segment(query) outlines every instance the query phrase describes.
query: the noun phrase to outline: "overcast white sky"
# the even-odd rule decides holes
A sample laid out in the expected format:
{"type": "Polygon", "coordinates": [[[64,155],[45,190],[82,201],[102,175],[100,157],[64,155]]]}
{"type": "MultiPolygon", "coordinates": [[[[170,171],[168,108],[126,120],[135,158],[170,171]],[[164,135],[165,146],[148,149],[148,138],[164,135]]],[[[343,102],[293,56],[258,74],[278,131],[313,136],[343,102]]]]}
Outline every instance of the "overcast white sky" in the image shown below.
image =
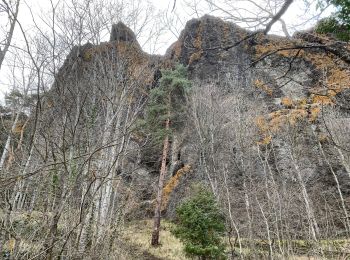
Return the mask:
{"type": "MultiPolygon", "coordinates": [[[[174,26],[173,30],[166,33],[159,39],[156,53],[163,54],[170,45],[176,40],[176,36],[183,27],[185,22],[191,18],[203,15],[205,13],[218,14],[218,12],[211,12],[206,5],[202,4],[204,0],[177,0],[175,12],[170,11],[173,6],[174,0],[149,0],[157,10],[164,11],[169,10],[166,12],[168,18],[171,19],[176,15],[181,18],[181,22],[179,22],[174,26]],[[193,4],[198,3],[196,12],[190,8],[185,4],[193,4]]],[[[33,25],[33,23],[28,6],[30,6],[34,14],[44,14],[50,10],[50,0],[22,0],[19,13],[19,20],[24,27],[28,29],[27,33],[30,34],[29,28],[33,25]]],[[[311,11],[316,9],[312,8],[308,13],[303,13],[304,4],[304,0],[295,0],[287,12],[282,18],[285,20],[289,27],[290,32],[293,33],[295,29],[304,29],[310,27],[314,21],[310,22],[298,27],[294,26],[307,18],[312,16],[311,11]]],[[[5,61],[0,72],[0,102],[3,102],[4,96],[11,88],[12,83],[9,68],[5,61]]],[[[23,39],[17,25],[14,39],[13,40],[13,44],[19,46],[24,46],[23,39]]],[[[273,33],[281,34],[280,24],[276,24],[271,31],[273,33]]],[[[241,0],[231,0],[230,3],[236,2],[240,5],[246,3],[241,0]]],[[[146,44],[143,45],[145,52],[152,48],[146,44]]],[[[0,19],[0,23],[3,23],[7,17],[3,16],[0,19]]],[[[134,0],[120,0],[128,4],[134,0]]],[[[140,41],[142,45],[143,40],[141,37],[140,41]]],[[[229,12],[228,7],[224,10],[229,12]]],[[[0,39],[3,39],[3,35],[1,35],[0,39]]],[[[59,0],[54,0],[52,1],[56,2],[59,0]]],[[[107,36],[104,40],[108,40],[107,36]]],[[[251,7],[247,6],[248,10],[251,7]]],[[[0,31],[0,34],[5,32],[0,31]]],[[[61,0],[63,3],[65,0],[61,0]]]]}

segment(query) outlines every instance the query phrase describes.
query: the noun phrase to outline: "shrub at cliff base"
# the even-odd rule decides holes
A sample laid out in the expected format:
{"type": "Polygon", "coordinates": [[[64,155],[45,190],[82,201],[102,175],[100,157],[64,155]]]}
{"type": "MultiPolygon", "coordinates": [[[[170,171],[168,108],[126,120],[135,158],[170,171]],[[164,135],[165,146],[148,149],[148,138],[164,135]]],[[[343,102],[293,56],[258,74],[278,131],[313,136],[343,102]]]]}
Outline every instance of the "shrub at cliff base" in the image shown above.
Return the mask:
{"type": "Polygon", "coordinates": [[[195,195],[183,203],[176,209],[177,217],[177,225],[171,232],[184,243],[185,247],[184,249],[187,255],[192,256],[196,256],[200,259],[226,259],[225,254],[225,247],[221,238],[225,229],[223,216],[220,211],[214,196],[211,192],[202,187],[196,187],[195,195]]]}

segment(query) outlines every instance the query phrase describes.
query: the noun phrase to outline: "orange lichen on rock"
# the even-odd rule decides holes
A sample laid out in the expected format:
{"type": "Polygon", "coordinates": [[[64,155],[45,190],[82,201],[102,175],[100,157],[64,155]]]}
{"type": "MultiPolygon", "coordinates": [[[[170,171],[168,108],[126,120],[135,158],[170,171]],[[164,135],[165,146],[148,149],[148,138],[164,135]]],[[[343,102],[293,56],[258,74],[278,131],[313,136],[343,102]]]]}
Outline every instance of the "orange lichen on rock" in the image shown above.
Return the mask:
{"type": "Polygon", "coordinates": [[[268,135],[264,136],[261,140],[256,143],[259,145],[266,145],[270,144],[272,140],[272,136],[271,135],[268,135]]]}
{"type": "MultiPolygon", "coordinates": [[[[269,120],[269,124],[274,131],[280,128],[280,126],[287,122],[294,124],[301,118],[308,117],[310,122],[314,122],[316,120],[320,113],[322,106],[334,105],[334,96],[346,89],[350,88],[350,73],[346,66],[339,66],[343,62],[333,54],[324,51],[320,49],[300,50],[298,49],[297,45],[303,46],[304,42],[300,40],[296,40],[295,42],[287,41],[282,38],[270,38],[267,42],[263,41],[255,47],[258,58],[271,54],[287,57],[294,58],[297,53],[299,58],[313,65],[315,70],[323,75],[318,83],[314,87],[309,97],[303,100],[303,102],[297,102],[287,97],[283,97],[281,100],[281,104],[286,108],[290,109],[288,113],[284,112],[278,115],[270,116],[269,120]],[[278,50],[280,49],[291,48],[295,47],[297,49],[285,50],[278,50]],[[285,118],[287,115],[288,119],[285,118]]],[[[258,81],[254,84],[261,89],[264,85],[258,81]]]]}
{"type": "Polygon", "coordinates": [[[273,92],[273,89],[263,82],[262,80],[258,79],[254,81],[254,83],[255,87],[256,87],[262,90],[270,96],[272,96],[273,92]]]}
{"type": "Polygon", "coordinates": [[[312,102],[313,104],[328,105],[334,104],[334,103],[331,97],[327,95],[312,95],[312,102]]]}
{"type": "Polygon", "coordinates": [[[321,110],[322,109],[318,106],[320,105],[315,105],[317,106],[312,106],[310,109],[310,122],[312,122],[316,121],[321,110]]]}
{"type": "Polygon", "coordinates": [[[154,78],[154,73],[148,65],[149,60],[146,54],[135,44],[131,44],[127,42],[118,42],[116,46],[118,55],[120,55],[120,58],[124,60],[127,68],[127,73],[129,81],[133,84],[141,85],[146,86],[152,83],[154,78]]]}
{"type": "Polygon", "coordinates": [[[264,116],[258,116],[255,120],[255,122],[261,132],[263,133],[267,131],[268,131],[269,127],[267,122],[264,116]]]}
{"type": "Polygon", "coordinates": [[[306,107],[308,105],[308,101],[307,98],[300,98],[302,99],[298,99],[297,102],[297,106],[300,107],[306,107]]]}
{"type": "Polygon", "coordinates": [[[191,170],[191,166],[189,165],[185,165],[185,166],[178,170],[175,175],[171,177],[169,181],[163,189],[162,205],[161,206],[162,211],[166,209],[169,201],[170,196],[174,189],[177,187],[182,176],[187,173],[191,170]]]}
{"type": "Polygon", "coordinates": [[[182,45],[180,40],[176,41],[173,47],[174,56],[175,58],[179,58],[181,54],[182,49],[182,45]]]}
{"type": "Polygon", "coordinates": [[[113,49],[113,44],[109,43],[103,43],[103,44],[96,46],[94,46],[84,51],[84,52],[82,55],[83,60],[87,62],[94,60],[92,59],[108,52],[112,47],[113,49]]]}
{"type": "Polygon", "coordinates": [[[328,88],[334,91],[334,95],[340,92],[345,89],[350,88],[350,71],[340,70],[341,69],[334,67],[337,65],[333,64],[328,77],[327,78],[327,84],[328,88]]]}
{"type": "MultiPolygon", "coordinates": [[[[101,44],[101,45],[90,48],[84,52],[83,57],[84,62],[91,62],[95,60],[100,57],[108,58],[113,56],[113,49],[121,60],[123,60],[127,68],[128,75],[132,81],[133,80],[143,78],[145,84],[149,84],[153,79],[153,74],[147,67],[148,60],[149,60],[147,56],[140,48],[137,43],[131,44],[130,42],[118,41],[120,42],[110,42],[101,44]]],[[[115,64],[110,64],[108,65],[115,66],[115,64]]]]}
{"type": "Polygon", "coordinates": [[[193,42],[193,47],[197,50],[190,56],[189,60],[189,64],[191,64],[196,61],[198,61],[201,57],[203,53],[202,44],[202,42],[203,26],[201,21],[197,28],[196,35],[196,36],[193,42]]]}
{"type": "Polygon", "coordinates": [[[289,57],[294,56],[297,54],[298,50],[294,49],[287,49],[294,47],[296,42],[291,41],[286,38],[273,36],[276,38],[271,37],[267,42],[265,41],[264,40],[266,36],[260,34],[257,41],[262,43],[255,45],[255,50],[257,57],[258,58],[262,57],[270,53],[275,53],[285,57],[289,57]]]}
{"type": "Polygon", "coordinates": [[[289,97],[283,97],[281,100],[282,105],[286,107],[293,107],[294,105],[294,104],[293,100],[289,97]]]}
{"type": "Polygon", "coordinates": [[[287,116],[288,110],[286,109],[281,109],[283,110],[278,110],[273,112],[268,115],[268,120],[269,132],[276,132],[280,129],[283,128],[281,127],[287,123],[287,119],[286,114],[287,116]]]}
{"type": "Polygon", "coordinates": [[[344,68],[343,68],[337,63],[341,62],[333,54],[316,52],[304,52],[303,58],[311,62],[318,69],[324,73],[322,80],[330,91],[329,90],[329,95],[333,96],[345,89],[350,88],[350,72],[344,68]]]}
{"type": "Polygon", "coordinates": [[[317,120],[323,105],[332,105],[334,101],[327,96],[316,95],[312,94],[308,100],[304,98],[299,100],[295,100],[288,98],[282,98],[281,103],[285,108],[270,113],[266,116],[260,116],[255,119],[255,122],[259,130],[261,137],[261,141],[257,142],[260,144],[266,144],[267,140],[269,140],[269,135],[275,133],[279,132],[284,126],[288,125],[292,126],[303,120],[309,120],[309,122],[313,122],[317,120]]]}
{"type": "Polygon", "coordinates": [[[193,46],[198,49],[201,49],[202,47],[202,40],[203,26],[201,21],[200,24],[198,26],[196,33],[196,37],[194,41],[193,46]]]}
{"type": "Polygon", "coordinates": [[[307,118],[308,114],[307,110],[303,109],[292,109],[288,115],[287,115],[289,123],[292,125],[294,125],[300,120],[307,118]]]}
{"type": "Polygon", "coordinates": [[[203,53],[203,52],[204,51],[200,50],[196,52],[191,55],[189,60],[189,64],[191,64],[196,61],[198,61],[201,57],[203,53]]]}
{"type": "Polygon", "coordinates": [[[266,144],[270,142],[272,138],[270,134],[276,133],[281,130],[284,126],[288,125],[292,125],[292,126],[296,124],[300,121],[309,117],[308,109],[304,108],[293,108],[291,109],[284,109],[278,110],[268,114],[267,116],[260,116],[256,118],[255,122],[258,127],[260,134],[263,138],[257,144],[266,144]]]}
{"type": "Polygon", "coordinates": [[[255,47],[256,54],[258,59],[267,55],[272,54],[279,55],[284,57],[293,58],[298,54],[298,57],[314,65],[318,71],[323,73],[324,77],[321,79],[323,84],[321,85],[326,85],[328,89],[328,93],[330,97],[334,96],[345,89],[350,88],[350,73],[346,66],[339,66],[342,61],[332,53],[326,52],[321,49],[314,49],[304,50],[297,47],[302,46],[306,43],[300,39],[293,41],[280,37],[276,38],[271,37],[266,41],[258,37],[258,42],[262,42],[255,47]]]}
{"type": "Polygon", "coordinates": [[[309,118],[310,122],[312,122],[316,121],[321,111],[321,109],[323,106],[334,105],[333,95],[328,93],[330,92],[328,91],[327,90],[327,95],[321,95],[313,94],[310,96],[311,100],[311,104],[309,107],[309,118]]]}
{"type": "Polygon", "coordinates": [[[268,123],[265,118],[264,116],[258,116],[255,120],[256,125],[258,126],[259,132],[261,136],[261,139],[256,143],[259,145],[266,145],[270,143],[272,139],[272,137],[269,133],[269,127],[268,123]]]}
{"type": "MultiPolygon", "coordinates": [[[[283,108],[264,116],[260,116],[256,119],[256,123],[259,130],[261,140],[257,144],[267,144],[271,142],[272,135],[282,130],[284,126],[288,125],[292,126],[304,120],[307,120],[312,123],[316,121],[320,115],[323,106],[331,106],[335,104],[335,95],[350,87],[350,72],[347,65],[340,59],[333,54],[320,49],[300,49],[296,46],[303,46],[305,42],[299,39],[292,42],[284,38],[271,37],[267,40],[263,37],[257,36],[258,43],[255,48],[257,59],[258,60],[271,55],[286,57],[293,59],[297,57],[300,60],[304,60],[312,70],[320,75],[319,80],[309,91],[309,95],[303,99],[295,100],[289,97],[281,97],[281,104],[283,108]]],[[[266,84],[260,80],[257,80],[254,85],[271,95],[273,91],[266,91],[266,84]]]]}
{"type": "Polygon", "coordinates": [[[320,133],[318,136],[318,138],[319,142],[324,143],[328,141],[329,140],[329,136],[328,138],[327,134],[323,133],[320,133]]]}
{"type": "Polygon", "coordinates": [[[231,43],[231,38],[230,36],[231,28],[229,23],[223,23],[222,31],[223,33],[222,42],[223,46],[225,46],[231,43]]]}
{"type": "Polygon", "coordinates": [[[282,130],[285,125],[293,126],[302,121],[303,120],[308,120],[313,123],[318,117],[321,110],[321,106],[325,104],[329,105],[330,104],[326,96],[322,101],[320,96],[312,95],[314,97],[314,101],[312,98],[293,99],[289,97],[285,97],[281,98],[281,104],[283,108],[270,113],[265,116],[261,115],[256,118],[255,121],[259,131],[260,138],[257,144],[262,145],[266,145],[270,143],[272,139],[272,135],[282,130]]]}
{"type": "Polygon", "coordinates": [[[299,120],[307,118],[309,112],[305,109],[300,108],[296,108],[294,109],[284,109],[273,112],[269,114],[269,126],[272,132],[276,132],[280,130],[282,126],[289,123],[291,125],[295,125],[299,120]]]}

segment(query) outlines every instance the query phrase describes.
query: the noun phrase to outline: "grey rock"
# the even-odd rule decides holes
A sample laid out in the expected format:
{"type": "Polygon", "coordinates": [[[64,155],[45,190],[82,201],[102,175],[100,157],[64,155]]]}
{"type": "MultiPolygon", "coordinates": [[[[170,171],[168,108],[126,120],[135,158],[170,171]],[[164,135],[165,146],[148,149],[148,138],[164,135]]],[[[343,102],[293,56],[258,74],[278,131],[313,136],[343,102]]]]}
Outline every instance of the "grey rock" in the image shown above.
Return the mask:
{"type": "Polygon", "coordinates": [[[133,31],[123,23],[121,22],[116,23],[118,24],[113,24],[112,26],[110,38],[110,41],[121,41],[128,42],[132,43],[137,42],[136,37],[133,31]]]}

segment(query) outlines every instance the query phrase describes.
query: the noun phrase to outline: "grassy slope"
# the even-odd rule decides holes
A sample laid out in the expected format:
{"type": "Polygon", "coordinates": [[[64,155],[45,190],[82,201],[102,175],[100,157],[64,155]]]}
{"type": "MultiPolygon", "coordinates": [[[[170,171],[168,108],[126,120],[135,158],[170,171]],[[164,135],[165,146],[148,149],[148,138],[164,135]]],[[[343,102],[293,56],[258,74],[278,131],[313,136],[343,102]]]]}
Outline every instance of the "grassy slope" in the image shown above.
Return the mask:
{"type": "MultiPolygon", "coordinates": [[[[158,247],[152,247],[150,243],[153,224],[153,220],[140,220],[125,224],[118,236],[113,252],[111,254],[111,259],[130,260],[136,259],[151,260],[180,260],[191,259],[186,257],[183,251],[183,244],[171,234],[170,230],[173,224],[165,220],[162,220],[160,239],[161,245],[158,247]]],[[[30,214],[16,212],[12,214],[11,230],[15,231],[22,238],[19,245],[22,256],[29,255],[41,255],[44,236],[48,230],[43,230],[43,224],[47,219],[44,213],[34,212],[30,214]]],[[[343,259],[350,256],[350,244],[349,240],[325,240],[319,241],[326,259],[343,259]]],[[[321,259],[316,256],[312,257],[312,246],[305,241],[301,240],[288,241],[293,244],[294,252],[295,255],[288,258],[300,260],[307,259],[321,259]]],[[[267,259],[268,249],[267,241],[259,239],[252,241],[262,257],[267,259]]],[[[242,253],[247,260],[252,254],[247,247],[248,240],[242,239],[243,248],[242,253]]],[[[11,252],[15,244],[13,239],[9,239],[4,246],[4,250],[11,252]]],[[[0,220],[4,218],[4,214],[0,211],[0,220]]],[[[274,257],[279,257],[276,251],[274,257]]],[[[237,252],[240,250],[235,248],[237,252]]],[[[229,245],[227,249],[229,252],[229,245]]]]}
{"type": "Polygon", "coordinates": [[[188,259],[183,252],[183,246],[181,242],[171,234],[170,230],[172,224],[168,222],[163,220],[161,224],[160,241],[161,245],[157,247],[152,247],[150,243],[152,231],[152,220],[144,220],[130,223],[122,234],[124,241],[129,244],[131,248],[134,248],[138,251],[154,256],[154,259],[184,260],[188,259]]]}

